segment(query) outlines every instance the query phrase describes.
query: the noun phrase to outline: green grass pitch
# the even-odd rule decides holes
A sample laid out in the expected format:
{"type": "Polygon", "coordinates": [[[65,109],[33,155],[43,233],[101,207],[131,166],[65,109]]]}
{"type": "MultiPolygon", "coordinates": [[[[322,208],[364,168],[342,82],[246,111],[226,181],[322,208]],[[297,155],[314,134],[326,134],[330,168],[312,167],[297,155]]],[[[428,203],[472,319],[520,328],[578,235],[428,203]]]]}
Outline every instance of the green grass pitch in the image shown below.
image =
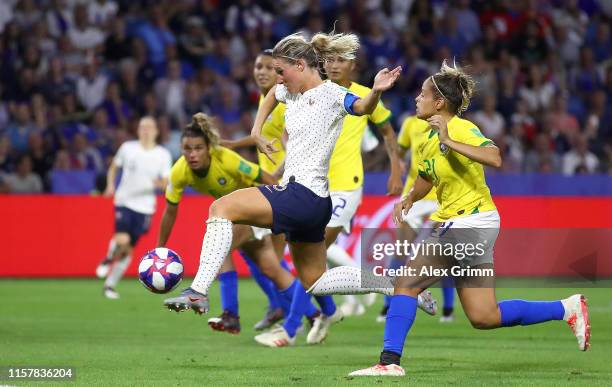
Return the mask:
{"type": "MultiPolygon", "coordinates": [[[[251,280],[240,280],[240,303],[243,333],[235,336],[211,331],[206,323],[207,318],[220,312],[217,285],[211,293],[211,313],[202,317],[191,312],[178,314],[165,311],[162,306],[163,295],[150,294],[136,280],[126,280],[119,284],[121,299],[112,302],[101,296],[101,282],[92,280],[0,280],[0,366],[76,366],[76,380],[69,385],[216,386],[271,386],[302,385],[306,386],[417,385],[551,385],[612,385],[612,289],[587,289],[592,327],[592,348],[586,353],[578,352],[576,340],[564,322],[552,322],[534,326],[482,331],[473,330],[460,310],[453,324],[440,324],[437,320],[420,312],[407,341],[402,364],[408,373],[405,378],[349,378],[348,372],[375,364],[382,345],[383,325],[374,322],[381,300],[363,316],[349,318],[334,326],[326,342],[319,346],[305,346],[305,336],[300,336],[296,347],[277,349],[260,347],[254,342],[252,325],[264,314],[264,296],[251,280]]],[[[500,289],[497,298],[555,299],[575,293],[575,289],[500,289]]],[[[0,380],[0,384],[23,385],[55,385],[55,382],[12,381],[0,380]]],[[[440,297],[440,290],[434,290],[435,296],[440,297]]]]}

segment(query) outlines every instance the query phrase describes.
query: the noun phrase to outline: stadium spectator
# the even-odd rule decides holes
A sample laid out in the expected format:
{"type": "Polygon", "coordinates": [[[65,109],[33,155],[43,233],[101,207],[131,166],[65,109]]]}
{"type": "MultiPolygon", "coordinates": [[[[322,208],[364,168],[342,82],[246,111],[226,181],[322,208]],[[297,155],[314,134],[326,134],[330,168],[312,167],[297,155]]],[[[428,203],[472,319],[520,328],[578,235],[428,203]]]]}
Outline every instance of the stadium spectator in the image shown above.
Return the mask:
{"type": "Polygon", "coordinates": [[[530,113],[538,113],[550,106],[553,96],[555,92],[554,85],[545,79],[538,64],[533,64],[529,66],[527,82],[519,90],[519,95],[526,103],[530,113]]]}
{"type": "Polygon", "coordinates": [[[43,187],[45,191],[49,191],[50,186],[48,181],[46,180],[48,172],[53,168],[53,156],[45,147],[43,136],[40,132],[32,132],[28,139],[28,149],[27,153],[31,159],[32,165],[32,171],[40,177],[43,183],[43,187]]]}
{"type": "Polygon", "coordinates": [[[87,111],[91,111],[101,104],[104,98],[108,82],[107,76],[100,71],[98,61],[92,58],[85,66],[82,74],[78,79],[76,83],[77,96],[81,105],[85,107],[87,111]]]}
{"type": "Polygon", "coordinates": [[[200,67],[204,56],[212,52],[214,47],[212,39],[204,27],[204,22],[199,16],[191,16],[186,21],[185,31],[179,36],[179,47],[183,56],[192,63],[195,68],[200,67]]]}
{"type": "Polygon", "coordinates": [[[90,23],[96,25],[105,26],[108,22],[114,18],[118,11],[118,5],[115,1],[111,0],[93,0],[88,2],[87,6],[87,12],[90,23]]]}
{"type": "Polygon", "coordinates": [[[25,102],[21,102],[16,105],[13,112],[13,117],[6,130],[6,135],[10,141],[12,148],[18,152],[24,152],[27,148],[27,143],[29,135],[36,130],[36,127],[32,117],[31,109],[29,104],[25,102]]]}
{"type": "Polygon", "coordinates": [[[91,50],[96,49],[105,41],[105,34],[99,27],[90,24],[86,6],[85,4],[78,4],[74,7],[73,20],[73,25],[68,28],[67,34],[73,46],[79,50],[91,50]]]}
{"type": "Polygon", "coordinates": [[[560,172],[561,168],[559,155],[554,152],[553,149],[552,140],[548,134],[544,133],[540,133],[535,138],[533,149],[526,153],[524,168],[524,172],[556,173],[560,172]]]}
{"type": "Polygon", "coordinates": [[[563,174],[568,175],[583,173],[593,173],[597,170],[599,162],[596,156],[588,150],[588,141],[583,135],[576,135],[573,140],[573,149],[565,153],[562,160],[562,168],[563,174]]]}
{"type": "Polygon", "coordinates": [[[501,114],[495,110],[496,104],[495,95],[489,94],[484,96],[483,109],[476,111],[473,115],[473,120],[478,126],[486,137],[494,140],[494,141],[502,137],[505,133],[505,121],[501,114]]]}
{"type": "Polygon", "coordinates": [[[110,32],[104,43],[104,57],[110,61],[116,62],[131,56],[131,49],[132,45],[130,39],[127,35],[125,21],[121,18],[115,18],[108,21],[111,23],[110,32]]]}
{"type": "Polygon", "coordinates": [[[4,180],[8,186],[10,193],[26,194],[43,193],[43,185],[40,177],[32,171],[32,162],[29,155],[23,154],[17,158],[15,172],[5,176],[4,180]]]}
{"type": "Polygon", "coordinates": [[[147,46],[150,62],[154,65],[161,65],[166,59],[166,46],[172,44],[173,46],[176,42],[175,36],[168,26],[167,17],[164,10],[160,4],[155,4],[150,8],[149,19],[138,29],[137,36],[141,38],[147,46]]]}
{"type": "Polygon", "coordinates": [[[91,146],[85,134],[81,133],[75,133],[71,146],[71,163],[73,168],[76,169],[87,170],[97,172],[103,172],[104,166],[100,152],[95,148],[91,146]]]}
{"type": "Polygon", "coordinates": [[[181,78],[181,65],[179,61],[175,60],[168,63],[168,70],[166,76],[157,80],[154,87],[158,105],[180,126],[185,120],[183,107],[184,103],[184,94],[186,86],[185,80],[181,78]]]}

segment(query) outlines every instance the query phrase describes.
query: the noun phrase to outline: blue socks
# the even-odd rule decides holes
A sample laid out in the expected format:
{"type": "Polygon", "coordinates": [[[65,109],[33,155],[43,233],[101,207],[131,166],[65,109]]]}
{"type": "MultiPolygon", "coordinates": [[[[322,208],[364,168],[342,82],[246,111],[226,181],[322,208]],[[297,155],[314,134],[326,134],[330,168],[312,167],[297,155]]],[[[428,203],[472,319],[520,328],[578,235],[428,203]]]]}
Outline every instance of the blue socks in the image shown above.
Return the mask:
{"type": "Polygon", "coordinates": [[[401,357],[406,337],[415,319],[417,307],[417,298],[405,295],[392,295],[386,321],[384,335],[384,347],[383,351],[388,352],[393,352],[401,357]]]}
{"type": "Polygon", "coordinates": [[[560,301],[536,301],[514,300],[506,300],[498,303],[501,316],[501,327],[507,327],[521,325],[530,325],[553,320],[563,320],[565,309],[560,301]]]}
{"type": "Polygon", "coordinates": [[[221,273],[218,277],[220,283],[221,303],[222,307],[224,311],[228,311],[238,317],[238,279],[236,271],[231,271],[229,272],[221,273]]]}
{"type": "Polygon", "coordinates": [[[333,315],[336,311],[336,305],[332,297],[333,296],[328,295],[326,296],[315,296],[315,298],[317,302],[320,306],[321,307],[321,311],[324,315],[329,316],[333,315]]]}
{"type": "Polygon", "coordinates": [[[266,296],[268,300],[269,308],[271,310],[282,307],[280,298],[281,298],[278,290],[272,281],[261,272],[257,266],[244,252],[240,251],[241,255],[249,267],[249,269],[254,279],[266,296]]]}
{"type": "Polygon", "coordinates": [[[452,277],[444,277],[441,281],[442,288],[443,304],[443,310],[452,310],[454,307],[455,294],[454,281],[452,277]]]}
{"type": "MultiPolygon", "coordinates": [[[[405,263],[398,259],[392,258],[389,264],[389,269],[397,269],[405,263]]],[[[391,297],[391,296],[384,295],[384,303],[383,307],[388,309],[390,305],[391,297]]]]}
{"type": "Polygon", "coordinates": [[[294,337],[298,328],[302,325],[302,317],[307,314],[308,304],[312,305],[311,301],[311,294],[307,293],[301,283],[296,279],[290,288],[294,286],[294,292],[289,315],[285,319],[283,326],[290,337],[294,337]]]}
{"type": "Polygon", "coordinates": [[[299,280],[294,280],[291,285],[287,288],[279,291],[279,297],[282,310],[283,308],[283,313],[285,317],[289,316],[290,314],[292,302],[296,289],[299,284],[299,280]]]}

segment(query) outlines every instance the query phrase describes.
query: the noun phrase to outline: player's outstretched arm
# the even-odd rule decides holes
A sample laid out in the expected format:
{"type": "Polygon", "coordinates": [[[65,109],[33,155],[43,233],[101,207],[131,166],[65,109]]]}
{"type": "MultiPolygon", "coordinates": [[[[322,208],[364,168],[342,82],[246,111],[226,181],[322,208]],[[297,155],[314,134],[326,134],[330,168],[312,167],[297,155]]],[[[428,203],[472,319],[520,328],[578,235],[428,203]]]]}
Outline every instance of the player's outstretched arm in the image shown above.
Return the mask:
{"type": "Polygon", "coordinates": [[[254,140],[257,147],[263,153],[274,163],[271,157],[271,154],[279,150],[273,144],[277,141],[276,139],[271,142],[261,135],[262,129],[266,119],[274,109],[278,103],[275,96],[276,90],[276,86],[273,86],[267,94],[257,112],[254,124],[251,132],[251,136],[254,140]]]}
{"type": "Polygon", "coordinates": [[[157,245],[157,247],[165,247],[170,235],[177,216],[178,210],[178,204],[174,204],[167,201],[165,209],[162,217],[157,245]]]}
{"type": "Polygon", "coordinates": [[[401,73],[402,68],[399,66],[392,70],[385,68],[378,72],[376,76],[371,91],[364,98],[356,100],[353,105],[353,111],[358,115],[371,114],[374,110],[380,99],[382,92],[391,88],[401,73]]]}
{"type": "Polygon", "coordinates": [[[250,146],[255,146],[256,144],[254,138],[251,136],[247,136],[237,140],[233,140],[221,139],[220,141],[220,145],[230,149],[235,149],[250,146]]]}

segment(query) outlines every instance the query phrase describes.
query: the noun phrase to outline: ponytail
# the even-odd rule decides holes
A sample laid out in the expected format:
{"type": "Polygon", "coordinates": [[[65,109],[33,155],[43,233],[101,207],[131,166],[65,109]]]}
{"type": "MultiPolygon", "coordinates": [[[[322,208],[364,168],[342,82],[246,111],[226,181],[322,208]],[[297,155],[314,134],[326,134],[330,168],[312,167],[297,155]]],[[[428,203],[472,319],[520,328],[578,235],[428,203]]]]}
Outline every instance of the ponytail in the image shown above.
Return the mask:
{"type": "Polygon", "coordinates": [[[459,115],[467,110],[471,99],[474,93],[475,82],[471,76],[467,74],[454,63],[451,68],[444,59],[440,71],[430,77],[431,81],[434,86],[434,92],[437,96],[446,100],[449,110],[453,113],[459,115]]]}
{"type": "Polygon", "coordinates": [[[219,143],[219,135],[217,130],[213,124],[212,118],[204,113],[199,112],[192,116],[192,122],[185,127],[182,134],[182,137],[202,137],[209,147],[216,147],[219,143]]]}

